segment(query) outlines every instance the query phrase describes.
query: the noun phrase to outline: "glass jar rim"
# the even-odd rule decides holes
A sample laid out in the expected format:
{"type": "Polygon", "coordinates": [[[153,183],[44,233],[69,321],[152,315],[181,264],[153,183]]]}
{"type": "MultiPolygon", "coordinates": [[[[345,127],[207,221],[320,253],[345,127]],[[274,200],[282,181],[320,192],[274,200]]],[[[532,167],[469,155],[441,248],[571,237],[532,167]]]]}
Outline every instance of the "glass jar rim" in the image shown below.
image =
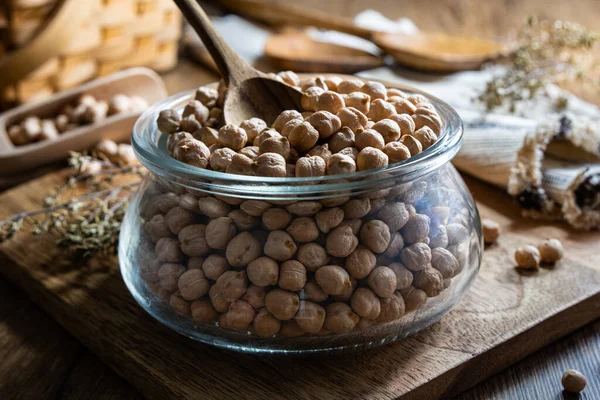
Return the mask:
{"type": "Polygon", "coordinates": [[[443,101],[420,90],[404,85],[381,81],[387,88],[396,88],[411,94],[419,94],[425,96],[437,110],[443,123],[436,143],[421,153],[406,160],[380,168],[344,174],[315,177],[270,177],[238,175],[195,167],[177,160],[169,155],[167,149],[167,135],[158,131],[156,120],[160,111],[167,109],[181,110],[189,101],[194,99],[194,89],[181,92],[155,104],[144,112],[135,123],[132,136],[132,146],[137,157],[143,165],[153,173],[176,184],[195,189],[222,194],[229,193],[244,197],[244,193],[253,198],[260,196],[305,196],[318,193],[335,193],[344,190],[359,191],[391,178],[398,183],[409,182],[438,168],[450,161],[459,151],[463,136],[463,123],[457,112],[443,101]]]}

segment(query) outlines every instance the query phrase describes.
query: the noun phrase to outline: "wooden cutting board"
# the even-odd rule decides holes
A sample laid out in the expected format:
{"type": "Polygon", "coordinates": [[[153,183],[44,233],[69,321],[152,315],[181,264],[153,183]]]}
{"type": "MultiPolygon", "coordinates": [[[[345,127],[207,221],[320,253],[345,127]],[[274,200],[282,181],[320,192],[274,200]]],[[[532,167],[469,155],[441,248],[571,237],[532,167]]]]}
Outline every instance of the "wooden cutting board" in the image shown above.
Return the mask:
{"type": "MultiPolygon", "coordinates": [[[[414,336],[396,343],[368,351],[343,356],[277,357],[242,354],[221,350],[193,342],[168,330],[150,317],[135,303],[121,279],[116,260],[111,258],[88,265],[71,265],[49,239],[38,240],[23,234],[0,246],[0,272],[25,291],[31,298],[149,399],[212,399],[233,398],[256,399],[272,398],[325,399],[370,398],[433,399],[457,394],[538,349],[600,316],[600,264],[598,260],[600,232],[584,233],[570,230],[564,225],[523,220],[507,195],[495,188],[469,179],[468,184],[475,196],[482,216],[494,218],[501,224],[504,232],[498,244],[486,250],[480,275],[463,301],[437,324],[414,336]],[[558,237],[566,247],[566,258],[555,266],[532,273],[520,273],[513,266],[512,255],[515,247],[523,243],[534,243],[544,237],[558,237]]],[[[0,195],[0,219],[21,211],[39,208],[44,194],[61,182],[65,174],[54,173],[0,195]]]]}

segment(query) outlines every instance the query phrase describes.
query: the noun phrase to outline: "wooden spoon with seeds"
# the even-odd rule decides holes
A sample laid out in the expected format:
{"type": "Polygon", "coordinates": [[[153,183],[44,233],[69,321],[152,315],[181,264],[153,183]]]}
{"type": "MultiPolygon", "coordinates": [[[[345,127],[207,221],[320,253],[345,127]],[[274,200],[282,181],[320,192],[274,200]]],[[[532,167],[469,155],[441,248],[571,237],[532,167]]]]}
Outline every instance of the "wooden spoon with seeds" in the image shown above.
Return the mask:
{"type": "Polygon", "coordinates": [[[282,111],[292,109],[301,110],[301,101],[302,93],[297,89],[291,86],[270,78],[261,72],[256,70],[238,55],[231,48],[218,33],[201,7],[196,0],[174,0],[184,16],[200,37],[213,58],[227,86],[227,94],[223,111],[225,123],[240,125],[244,120],[254,117],[260,118],[271,125],[282,111]]]}
{"type": "Polygon", "coordinates": [[[493,41],[479,38],[439,33],[422,33],[411,35],[375,31],[357,26],[349,19],[340,17],[309,9],[293,4],[274,3],[261,0],[219,0],[223,5],[232,11],[277,26],[283,25],[312,26],[339,31],[364,38],[373,42],[383,50],[394,57],[400,64],[426,71],[449,72],[479,68],[484,62],[501,56],[504,49],[500,44],[493,41]]]}

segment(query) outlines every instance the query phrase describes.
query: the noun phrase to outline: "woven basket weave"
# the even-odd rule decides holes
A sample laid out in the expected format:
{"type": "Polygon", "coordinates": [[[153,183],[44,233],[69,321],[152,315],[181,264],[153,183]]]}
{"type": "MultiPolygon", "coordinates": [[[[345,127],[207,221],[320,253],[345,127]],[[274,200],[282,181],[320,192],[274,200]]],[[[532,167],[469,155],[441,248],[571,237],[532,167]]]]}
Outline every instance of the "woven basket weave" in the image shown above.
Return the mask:
{"type": "Polygon", "coordinates": [[[55,92],[73,87],[93,78],[109,74],[128,67],[145,66],[161,71],[173,68],[177,62],[178,41],[181,35],[181,15],[172,0],[1,0],[0,5],[0,89],[2,103],[5,107],[44,98],[55,92]]]}

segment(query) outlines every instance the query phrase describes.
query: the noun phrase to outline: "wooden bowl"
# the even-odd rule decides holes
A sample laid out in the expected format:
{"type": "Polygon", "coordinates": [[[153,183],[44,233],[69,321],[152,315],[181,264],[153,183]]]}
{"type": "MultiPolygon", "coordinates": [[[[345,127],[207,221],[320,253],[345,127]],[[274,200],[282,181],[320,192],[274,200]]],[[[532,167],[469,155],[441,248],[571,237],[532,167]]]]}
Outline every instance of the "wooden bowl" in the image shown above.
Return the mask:
{"type": "Polygon", "coordinates": [[[58,114],[63,107],[77,99],[81,94],[90,94],[99,99],[108,100],[114,95],[122,93],[129,96],[142,96],[150,105],[167,97],[167,91],[161,78],[152,70],[145,68],[134,68],[103,77],[69,90],[61,92],[39,102],[20,106],[0,115],[0,176],[12,174],[66,158],[70,151],[81,151],[89,148],[102,139],[111,139],[117,141],[129,140],[133,126],[140,115],[140,111],[115,114],[95,124],[82,126],[62,133],[56,139],[37,142],[21,146],[15,146],[7,135],[8,127],[21,121],[28,116],[50,117],[58,114]]]}

